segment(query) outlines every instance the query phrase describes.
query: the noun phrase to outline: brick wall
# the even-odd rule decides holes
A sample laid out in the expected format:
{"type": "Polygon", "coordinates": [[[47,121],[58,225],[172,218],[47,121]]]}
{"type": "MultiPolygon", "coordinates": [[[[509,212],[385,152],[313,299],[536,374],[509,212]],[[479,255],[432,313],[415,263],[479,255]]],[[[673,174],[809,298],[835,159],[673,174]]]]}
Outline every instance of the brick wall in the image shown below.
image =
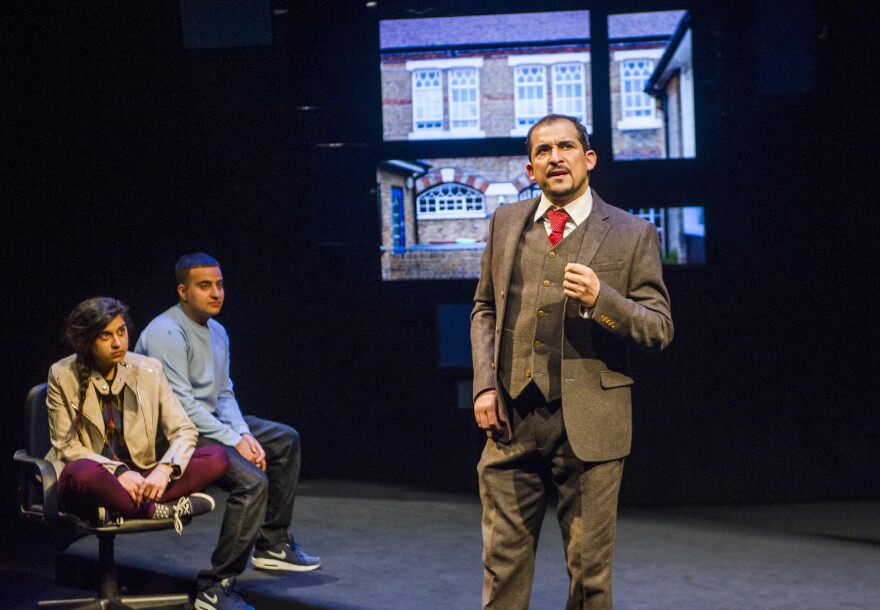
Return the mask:
{"type": "Polygon", "coordinates": [[[383,62],[381,66],[383,133],[384,140],[406,140],[412,128],[412,79],[411,72],[407,71],[405,62],[383,62]]]}
{"type": "Polygon", "coordinates": [[[423,279],[475,279],[479,277],[480,261],[483,250],[482,246],[468,249],[442,250],[411,250],[401,254],[385,252],[382,260],[383,279],[392,280],[423,279]]]}
{"type": "MultiPolygon", "coordinates": [[[[510,131],[516,127],[515,122],[514,68],[508,64],[508,57],[514,55],[519,56],[533,52],[580,52],[589,50],[589,45],[573,44],[559,47],[534,49],[522,48],[472,53],[468,55],[483,57],[483,65],[479,71],[480,107],[480,126],[487,138],[510,137],[510,131]]],[[[407,140],[412,129],[412,75],[406,68],[406,60],[454,57],[453,52],[437,51],[430,53],[404,53],[383,58],[381,64],[383,127],[384,140],[407,140]]],[[[448,105],[447,72],[443,71],[444,125],[448,130],[448,105]]],[[[585,70],[586,81],[585,86],[586,102],[589,116],[592,100],[590,81],[590,67],[588,63],[585,70]]],[[[548,112],[552,110],[552,85],[548,66],[547,90],[548,94],[548,112]]]]}

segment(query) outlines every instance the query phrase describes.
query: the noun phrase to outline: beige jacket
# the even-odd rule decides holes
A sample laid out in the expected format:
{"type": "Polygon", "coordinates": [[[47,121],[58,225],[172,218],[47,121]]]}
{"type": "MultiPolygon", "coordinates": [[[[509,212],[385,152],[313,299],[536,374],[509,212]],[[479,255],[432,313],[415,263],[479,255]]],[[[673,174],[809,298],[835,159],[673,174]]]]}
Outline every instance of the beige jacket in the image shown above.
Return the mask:
{"type": "MultiPolygon", "coordinates": [[[[110,389],[114,394],[123,391],[123,430],[126,444],[134,464],[140,469],[151,469],[161,462],[175,466],[175,478],[184,471],[196,446],[197,431],[180,405],[162,371],[162,366],[158,360],[129,352],[117,368],[117,373],[110,389]],[[160,427],[169,446],[162,456],[157,457],[156,437],[160,427]]],[[[77,433],[74,425],[79,413],[79,382],[75,365],[75,356],[71,355],[53,364],[49,372],[47,405],[52,449],[46,457],[54,466],[59,475],[65,464],[77,459],[86,458],[102,463],[112,474],[121,463],[107,458],[100,454],[105,444],[104,423],[96,389],[107,394],[107,382],[99,373],[92,371],[88,390],[82,410],[83,425],[77,433]]]]}

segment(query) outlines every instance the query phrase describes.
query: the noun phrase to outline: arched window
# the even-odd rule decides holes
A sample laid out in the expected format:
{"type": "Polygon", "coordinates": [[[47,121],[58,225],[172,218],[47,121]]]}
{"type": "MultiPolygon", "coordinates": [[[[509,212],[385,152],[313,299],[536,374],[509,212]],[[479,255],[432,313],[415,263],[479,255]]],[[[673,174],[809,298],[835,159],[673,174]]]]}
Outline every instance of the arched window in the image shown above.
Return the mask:
{"type": "Polygon", "coordinates": [[[543,193],[540,188],[537,184],[533,184],[521,191],[518,196],[518,200],[522,201],[523,200],[528,199],[539,196],[543,193]]]}
{"type": "Polygon", "coordinates": [[[417,219],[437,219],[477,217],[485,217],[486,209],[485,196],[479,190],[457,183],[443,183],[427,190],[417,197],[417,219]]]}

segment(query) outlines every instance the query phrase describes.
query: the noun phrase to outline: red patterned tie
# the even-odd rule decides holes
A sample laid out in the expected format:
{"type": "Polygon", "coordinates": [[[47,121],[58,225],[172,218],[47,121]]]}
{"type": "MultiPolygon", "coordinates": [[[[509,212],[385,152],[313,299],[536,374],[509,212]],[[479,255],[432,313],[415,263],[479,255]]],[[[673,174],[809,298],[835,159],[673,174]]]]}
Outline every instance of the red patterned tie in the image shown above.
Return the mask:
{"type": "Polygon", "coordinates": [[[557,210],[551,209],[547,211],[547,215],[550,221],[552,231],[548,236],[550,241],[553,246],[557,245],[564,237],[564,231],[567,220],[570,216],[563,210],[557,210]]]}

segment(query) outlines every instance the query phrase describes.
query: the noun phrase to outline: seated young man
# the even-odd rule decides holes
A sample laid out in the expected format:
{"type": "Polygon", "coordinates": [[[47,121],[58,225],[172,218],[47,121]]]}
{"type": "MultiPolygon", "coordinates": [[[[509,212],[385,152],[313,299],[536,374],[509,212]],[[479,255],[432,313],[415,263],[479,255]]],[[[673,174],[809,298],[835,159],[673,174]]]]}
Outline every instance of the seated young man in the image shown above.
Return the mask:
{"type": "Polygon", "coordinates": [[[252,416],[243,416],[234,394],[229,372],[229,339],[223,326],[213,319],[221,310],[224,300],[223,276],[217,260],[203,253],[184,255],[176,264],[178,304],[156,317],[140,335],[135,351],[160,359],[174,392],[199,432],[199,446],[214,445],[225,447],[229,460],[228,470],[217,484],[229,493],[218,544],[212,556],[212,567],[199,573],[196,610],[250,609],[233,588],[236,576],[243,572],[254,548],[252,562],[255,568],[267,570],[310,571],[320,567],[320,559],[305,552],[289,533],[301,461],[300,437],[292,427],[252,416]]]}

